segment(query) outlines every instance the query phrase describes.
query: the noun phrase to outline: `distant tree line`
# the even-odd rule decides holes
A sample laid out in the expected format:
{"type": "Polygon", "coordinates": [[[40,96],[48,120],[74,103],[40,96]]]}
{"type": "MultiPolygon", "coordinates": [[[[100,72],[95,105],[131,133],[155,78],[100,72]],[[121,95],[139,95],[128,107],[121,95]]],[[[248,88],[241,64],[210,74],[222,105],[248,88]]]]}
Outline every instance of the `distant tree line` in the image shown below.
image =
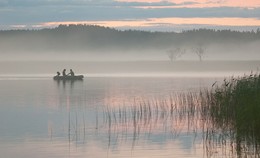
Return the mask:
{"type": "MultiPolygon", "coordinates": [[[[215,43],[220,44],[226,44],[231,43],[240,45],[260,40],[260,28],[256,31],[244,32],[225,30],[221,30],[203,29],[184,31],[180,33],[172,32],[154,32],[131,30],[122,31],[111,28],[92,25],[59,25],[58,27],[54,28],[35,30],[0,30],[0,52],[25,51],[49,51],[60,52],[67,51],[71,52],[78,51],[112,51],[116,50],[120,51],[131,50],[135,51],[148,50],[152,50],[169,51],[168,55],[171,60],[174,60],[185,52],[182,48],[187,46],[194,47],[201,43],[204,45],[215,43]]],[[[203,54],[199,49],[193,51],[196,51],[201,55],[201,60],[203,54]]]]}

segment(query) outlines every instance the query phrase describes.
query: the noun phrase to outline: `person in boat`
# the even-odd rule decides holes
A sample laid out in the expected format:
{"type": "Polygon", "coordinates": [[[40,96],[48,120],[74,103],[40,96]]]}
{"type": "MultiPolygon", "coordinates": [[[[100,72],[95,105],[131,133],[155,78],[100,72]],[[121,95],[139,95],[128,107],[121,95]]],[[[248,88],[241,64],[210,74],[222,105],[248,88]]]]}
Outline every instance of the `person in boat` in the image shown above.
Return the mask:
{"type": "Polygon", "coordinates": [[[75,75],[75,74],[72,69],[70,69],[70,73],[68,75],[72,76],[73,78],[75,75]]]}
{"type": "Polygon", "coordinates": [[[58,71],[57,70],[57,75],[55,76],[60,76],[60,72],[58,71]]]}
{"type": "Polygon", "coordinates": [[[66,69],[63,69],[62,75],[65,77],[66,75],[67,77],[66,73],[66,69]]]}

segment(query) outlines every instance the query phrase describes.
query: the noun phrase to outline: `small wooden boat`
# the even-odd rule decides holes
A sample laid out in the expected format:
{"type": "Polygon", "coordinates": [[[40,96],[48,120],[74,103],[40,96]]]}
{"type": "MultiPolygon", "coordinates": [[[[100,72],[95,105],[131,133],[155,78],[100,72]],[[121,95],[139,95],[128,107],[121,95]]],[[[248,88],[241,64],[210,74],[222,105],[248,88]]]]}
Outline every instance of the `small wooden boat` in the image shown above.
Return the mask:
{"type": "Polygon", "coordinates": [[[53,79],[56,80],[83,80],[84,76],[82,75],[78,75],[76,76],[54,76],[53,79]]]}

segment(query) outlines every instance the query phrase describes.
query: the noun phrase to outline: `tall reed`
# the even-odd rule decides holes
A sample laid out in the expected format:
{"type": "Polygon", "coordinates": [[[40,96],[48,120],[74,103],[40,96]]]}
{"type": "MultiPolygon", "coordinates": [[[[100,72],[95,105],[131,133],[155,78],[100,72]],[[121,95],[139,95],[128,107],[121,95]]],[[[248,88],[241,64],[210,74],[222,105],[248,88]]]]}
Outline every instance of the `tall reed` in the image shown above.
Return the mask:
{"type": "MultiPolygon", "coordinates": [[[[234,146],[237,156],[254,155],[259,155],[260,133],[260,74],[251,74],[236,78],[232,77],[229,79],[224,79],[223,84],[214,88],[210,91],[206,91],[202,97],[201,96],[202,100],[207,100],[206,108],[209,109],[202,113],[204,117],[209,119],[215,131],[221,131],[218,135],[230,142],[231,146],[234,146]]],[[[212,135],[217,136],[216,132],[212,135]]]]}

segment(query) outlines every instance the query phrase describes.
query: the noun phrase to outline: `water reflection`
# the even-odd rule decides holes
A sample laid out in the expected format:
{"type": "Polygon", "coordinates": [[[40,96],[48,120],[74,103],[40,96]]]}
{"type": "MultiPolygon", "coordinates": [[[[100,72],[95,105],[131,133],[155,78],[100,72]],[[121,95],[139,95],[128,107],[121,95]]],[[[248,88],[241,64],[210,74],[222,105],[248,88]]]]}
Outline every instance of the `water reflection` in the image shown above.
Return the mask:
{"type": "MultiPolygon", "coordinates": [[[[0,140],[1,138],[0,151],[3,157],[16,157],[20,155],[24,157],[84,157],[88,156],[97,157],[140,157],[144,155],[150,157],[237,157],[237,146],[242,146],[244,151],[251,151],[250,146],[242,142],[239,144],[235,141],[238,137],[234,132],[227,128],[219,128],[210,116],[208,109],[209,101],[202,98],[210,98],[203,91],[203,87],[210,87],[215,81],[215,79],[203,79],[149,78],[87,78],[83,81],[67,82],[61,82],[45,80],[15,81],[1,81],[0,84],[5,90],[0,92],[1,106],[0,115],[1,129],[0,140]]],[[[255,154],[247,154],[246,156],[257,155],[255,154]]],[[[253,148],[254,151],[259,148],[253,148]]]]}
{"type": "MultiPolygon", "coordinates": [[[[87,88],[92,89],[91,85],[87,85],[85,81],[82,86],[81,83],[74,83],[66,82],[64,86],[60,83],[57,83],[57,89],[59,89],[61,97],[59,102],[63,102],[66,100],[67,111],[65,112],[66,116],[66,125],[62,135],[63,135],[68,139],[69,148],[74,147],[89,148],[89,141],[98,143],[100,147],[106,149],[108,153],[118,151],[124,146],[124,150],[128,150],[134,152],[143,148],[147,148],[144,150],[158,150],[150,148],[154,145],[163,149],[170,144],[174,145],[177,150],[190,152],[194,153],[190,156],[195,157],[195,146],[199,146],[201,139],[201,133],[195,125],[199,124],[199,118],[190,119],[194,113],[185,111],[189,107],[183,106],[187,103],[190,104],[194,103],[190,100],[195,100],[196,95],[193,91],[187,95],[183,93],[174,93],[170,98],[164,97],[159,99],[156,97],[150,100],[146,100],[137,94],[135,97],[130,97],[134,94],[128,95],[127,94],[137,91],[131,89],[138,88],[129,86],[129,84],[117,87],[119,82],[113,83],[114,81],[106,86],[102,85],[103,89],[107,87],[108,90],[94,97],[99,97],[102,103],[101,106],[88,107],[88,103],[84,103],[84,101],[90,101],[91,94],[95,94],[99,89],[89,92],[87,88]],[[117,101],[115,103],[115,99],[111,99],[110,96],[115,97],[117,101]],[[84,99],[80,98],[85,94],[84,99]],[[125,103],[121,101],[125,99],[125,103]]],[[[50,139],[52,139],[56,133],[60,133],[58,124],[54,124],[52,130],[52,135],[50,139]]],[[[121,84],[127,84],[121,81],[121,84]]]]}
{"type": "Polygon", "coordinates": [[[63,87],[65,90],[66,86],[69,86],[70,89],[74,89],[74,85],[75,81],[77,84],[81,83],[82,85],[83,81],[84,80],[54,80],[54,82],[56,82],[58,87],[60,87],[61,82],[63,87]]]}
{"type": "Polygon", "coordinates": [[[123,107],[116,109],[107,107],[105,110],[105,123],[108,127],[108,134],[116,135],[117,137],[121,137],[125,136],[130,141],[132,145],[132,150],[140,141],[146,143],[144,144],[157,143],[162,145],[168,143],[178,141],[183,143],[183,149],[192,150],[192,147],[199,141],[201,141],[201,130],[200,125],[201,121],[198,116],[198,112],[191,108],[189,108],[193,102],[196,98],[196,93],[190,93],[188,94],[177,94],[173,96],[167,100],[151,102],[147,102],[137,103],[130,107],[123,107]]]}
{"type": "Polygon", "coordinates": [[[177,94],[168,100],[151,102],[136,103],[131,106],[123,106],[121,107],[109,106],[97,108],[90,113],[86,111],[71,109],[68,114],[68,129],[67,135],[69,144],[88,146],[87,141],[93,140],[102,144],[103,148],[106,148],[108,152],[111,151],[116,151],[120,150],[120,146],[130,145],[127,150],[135,151],[135,149],[139,149],[144,146],[149,146],[152,144],[157,144],[163,147],[170,143],[175,143],[180,142],[180,150],[184,150],[193,151],[195,146],[202,140],[202,134],[200,124],[201,121],[195,111],[185,105],[191,105],[196,98],[197,97],[194,92],[186,95],[182,94],[182,95],[177,94]],[[90,123],[89,119],[94,119],[90,123]],[[174,97],[178,99],[177,101],[174,97]]]}
{"type": "Polygon", "coordinates": [[[194,149],[203,151],[204,156],[209,157],[232,157],[236,156],[240,157],[249,156],[257,156],[259,152],[257,151],[258,143],[255,144],[247,143],[251,141],[243,142],[240,140],[239,131],[235,131],[229,128],[225,128],[216,126],[216,122],[212,122],[212,118],[208,107],[209,103],[205,102],[205,95],[208,95],[207,91],[194,92],[178,93],[165,100],[146,101],[140,102],[135,102],[130,106],[123,105],[121,106],[106,106],[101,108],[97,108],[94,115],[95,119],[91,126],[86,127],[85,119],[85,111],[79,115],[77,112],[72,119],[69,114],[69,124],[73,123],[73,131],[69,125],[69,143],[84,144],[86,140],[86,136],[95,133],[95,141],[101,141],[101,144],[106,147],[108,151],[117,151],[121,148],[119,147],[127,144],[129,150],[133,151],[138,150],[144,146],[149,146],[152,144],[156,144],[164,147],[166,144],[179,142],[181,146],[181,150],[193,151],[194,149]],[[197,148],[198,144],[202,144],[202,148],[197,148]],[[82,118],[82,121],[78,121],[82,118]]]}

